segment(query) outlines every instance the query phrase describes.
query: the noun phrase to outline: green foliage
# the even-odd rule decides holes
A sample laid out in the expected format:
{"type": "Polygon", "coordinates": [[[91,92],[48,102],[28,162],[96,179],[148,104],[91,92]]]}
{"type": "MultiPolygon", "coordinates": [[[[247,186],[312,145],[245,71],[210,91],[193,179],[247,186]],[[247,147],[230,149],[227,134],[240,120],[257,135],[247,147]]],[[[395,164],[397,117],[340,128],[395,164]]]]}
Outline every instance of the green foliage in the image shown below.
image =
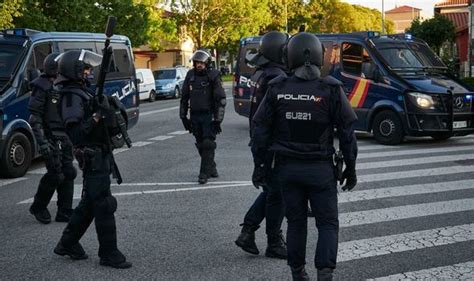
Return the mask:
{"type": "Polygon", "coordinates": [[[22,0],[7,0],[9,1],[4,1],[0,2],[0,30],[2,29],[14,27],[13,22],[13,18],[16,17],[21,16],[20,8],[22,3],[22,0]]]}
{"type": "Polygon", "coordinates": [[[413,21],[411,27],[405,31],[427,42],[430,47],[438,54],[440,53],[440,49],[445,41],[452,42],[455,37],[455,26],[449,19],[444,16],[440,14],[436,14],[433,18],[426,20],[422,22],[418,18],[413,21]]]}
{"type": "Polygon", "coordinates": [[[14,27],[24,27],[41,30],[50,31],[89,32],[94,32],[103,33],[109,15],[114,15],[118,19],[115,33],[128,36],[134,45],[138,45],[143,44],[146,40],[146,29],[148,25],[148,14],[144,4],[139,3],[135,3],[131,0],[98,0],[94,1],[86,0],[23,0],[19,14],[16,15],[13,21],[14,27]]]}

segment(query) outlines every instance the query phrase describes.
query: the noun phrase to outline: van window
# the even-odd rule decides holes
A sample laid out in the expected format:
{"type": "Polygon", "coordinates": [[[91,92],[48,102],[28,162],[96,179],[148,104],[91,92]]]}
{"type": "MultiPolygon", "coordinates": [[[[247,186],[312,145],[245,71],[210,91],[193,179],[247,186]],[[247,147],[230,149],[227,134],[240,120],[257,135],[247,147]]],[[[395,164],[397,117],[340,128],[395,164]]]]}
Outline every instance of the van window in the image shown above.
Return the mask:
{"type": "Polygon", "coordinates": [[[161,69],[163,70],[158,70],[153,72],[154,78],[157,80],[176,79],[176,69],[161,69]]]}
{"type": "Polygon", "coordinates": [[[58,47],[60,51],[61,52],[65,52],[71,50],[78,50],[82,49],[87,50],[94,52],[96,52],[96,48],[94,43],[92,42],[73,42],[67,41],[69,42],[58,42],[58,47]]]}
{"type": "Polygon", "coordinates": [[[258,45],[256,44],[247,44],[249,45],[242,46],[240,55],[239,56],[239,67],[240,73],[250,73],[250,74],[254,72],[255,68],[254,68],[250,66],[246,63],[246,59],[249,60],[258,54],[258,45]]]}
{"type": "Polygon", "coordinates": [[[31,55],[28,60],[27,67],[27,71],[37,69],[41,71],[43,71],[43,62],[47,55],[51,53],[51,44],[49,43],[41,43],[43,44],[38,44],[34,46],[33,51],[31,55]]]}
{"type": "Polygon", "coordinates": [[[362,73],[362,63],[366,63],[374,65],[372,60],[367,50],[362,46],[358,44],[354,43],[342,43],[342,61],[343,71],[358,76],[364,76],[362,73]]]}
{"type": "MultiPolygon", "coordinates": [[[[324,47],[324,57],[323,66],[321,70],[321,76],[327,76],[332,68],[332,57],[334,41],[322,41],[322,43],[324,47]]],[[[337,49],[337,44],[335,46],[337,49]]]]}

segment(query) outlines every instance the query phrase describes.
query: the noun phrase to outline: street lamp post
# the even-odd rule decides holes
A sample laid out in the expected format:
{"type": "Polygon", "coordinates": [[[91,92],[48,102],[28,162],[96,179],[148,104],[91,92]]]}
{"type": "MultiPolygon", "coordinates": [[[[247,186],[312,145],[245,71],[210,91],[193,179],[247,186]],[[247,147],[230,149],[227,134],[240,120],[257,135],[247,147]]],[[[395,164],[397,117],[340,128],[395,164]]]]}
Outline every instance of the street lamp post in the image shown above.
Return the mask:
{"type": "Polygon", "coordinates": [[[385,34],[385,21],[384,6],[384,0],[382,0],[382,34],[385,34]]]}

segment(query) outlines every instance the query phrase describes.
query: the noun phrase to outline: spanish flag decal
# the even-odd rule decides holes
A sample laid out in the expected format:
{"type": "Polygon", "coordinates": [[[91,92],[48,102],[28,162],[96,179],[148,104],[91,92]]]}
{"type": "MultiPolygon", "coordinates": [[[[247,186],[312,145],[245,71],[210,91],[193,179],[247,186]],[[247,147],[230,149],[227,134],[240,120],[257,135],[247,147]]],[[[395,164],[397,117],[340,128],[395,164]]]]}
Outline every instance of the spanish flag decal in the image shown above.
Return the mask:
{"type": "Polygon", "coordinates": [[[352,107],[358,107],[356,108],[362,107],[365,101],[368,91],[370,85],[370,81],[366,79],[359,79],[356,83],[351,93],[350,93],[348,98],[352,107]]]}

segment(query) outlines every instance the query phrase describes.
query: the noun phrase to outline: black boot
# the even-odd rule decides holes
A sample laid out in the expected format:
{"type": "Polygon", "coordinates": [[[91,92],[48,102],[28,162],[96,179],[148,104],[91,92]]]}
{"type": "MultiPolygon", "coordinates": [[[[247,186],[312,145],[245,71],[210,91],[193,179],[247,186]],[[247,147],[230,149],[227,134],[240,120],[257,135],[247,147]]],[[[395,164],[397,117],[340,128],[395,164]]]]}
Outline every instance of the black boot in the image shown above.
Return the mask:
{"type": "Polygon", "coordinates": [[[257,227],[244,225],[242,229],[240,234],[235,242],[236,245],[241,248],[246,252],[256,255],[258,255],[259,251],[256,245],[255,240],[255,231],[259,228],[257,227]]]}
{"type": "Polygon", "coordinates": [[[55,221],[58,222],[69,222],[70,219],[72,215],[73,211],[72,209],[67,209],[59,208],[56,214],[55,221]]]}
{"type": "Polygon", "coordinates": [[[323,268],[317,270],[317,275],[318,281],[332,281],[333,279],[333,271],[335,271],[331,268],[323,268]]]}
{"type": "Polygon", "coordinates": [[[118,249],[114,251],[113,251],[109,254],[105,256],[100,258],[100,265],[105,266],[109,266],[114,268],[123,269],[129,268],[133,265],[129,262],[127,262],[125,257],[118,249]]]}
{"type": "Polygon", "coordinates": [[[74,260],[78,260],[87,259],[88,257],[84,250],[78,241],[77,243],[76,243],[71,246],[67,247],[63,244],[62,238],[58,243],[54,250],[54,253],[63,256],[67,255],[68,256],[72,259],[74,260]]]}
{"type": "Polygon", "coordinates": [[[219,177],[219,175],[217,171],[215,160],[214,161],[215,155],[215,149],[213,149],[209,151],[209,176],[213,178],[215,178],[219,177]]]}
{"type": "MultiPolygon", "coordinates": [[[[291,267],[293,281],[303,281],[310,280],[308,275],[306,271],[305,272],[305,267],[303,264],[301,267],[295,268],[291,267]]],[[[319,281],[319,279],[317,280],[319,281]]]]}
{"type": "Polygon", "coordinates": [[[271,235],[267,236],[268,244],[265,254],[266,257],[282,259],[287,259],[287,250],[285,240],[281,232],[276,235],[271,235]]]}
{"type": "Polygon", "coordinates": [[[49,224],[51,221],[51,215],[47,208],[41,209],[37,209],[34,203],[33,204],[29,210],[30,213],[35,216],[36,220],[44,224],[49,224]]]}

